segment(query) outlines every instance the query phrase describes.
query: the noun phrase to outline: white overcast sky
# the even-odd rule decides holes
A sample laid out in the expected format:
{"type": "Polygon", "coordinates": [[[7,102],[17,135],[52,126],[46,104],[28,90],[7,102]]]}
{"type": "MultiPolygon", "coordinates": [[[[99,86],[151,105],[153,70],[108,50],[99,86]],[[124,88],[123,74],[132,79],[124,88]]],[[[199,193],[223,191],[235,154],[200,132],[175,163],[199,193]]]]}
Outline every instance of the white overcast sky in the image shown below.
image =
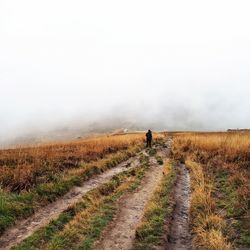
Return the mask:
{"type": "Polygon", "coordinates": [[[121,119],[132,119],[139,126],[154,123],[160,128],[164,127],[174,129],[225,129],[233,127],[250,127],[250,1],[211,0],[207,1],[179,0],[165,1],[129,0],[125,1],[115,0],[90,0],[42,0],[0,0],[0,136],[15,136],[28,130],[41,126],[48,128],[67,122],[79,120],[86,123],[99,118],[117,116],[121,119]]]}

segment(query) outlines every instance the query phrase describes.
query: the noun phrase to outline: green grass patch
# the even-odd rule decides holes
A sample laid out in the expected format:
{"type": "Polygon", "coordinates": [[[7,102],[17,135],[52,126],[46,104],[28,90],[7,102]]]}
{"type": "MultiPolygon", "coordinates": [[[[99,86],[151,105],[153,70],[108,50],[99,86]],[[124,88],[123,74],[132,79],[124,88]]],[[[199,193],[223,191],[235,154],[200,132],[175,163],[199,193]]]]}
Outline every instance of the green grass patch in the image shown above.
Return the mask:
{"type": "Polygon", "coordinates": [[[155,155],[155,160],[156,158],[157,162],[159,165],[163,165],[164,162],[161,156],[157,155],[155,155]]]}
{"type": "Polygon", "coordinates": [[[230,173],[224,170],[214,171],[215,181],[217,190],[221,193],[221,197],[217,199],[216,205],[221,209],[226,210],[226,219],[233,218],[233,222],[229,225],[236,231],[230,235],[230,238],[239,245],[246,247],[250,247],[250,235],[249,224],[247,222],[245,217],[246,215],[245,211],[240,207],[238,206],[239,202],[239,198],[237,190],[237,186],[232,185],[229,181],[230,173]]]}
{"type": "Polygon", "coordinates": [[[58,219],[56,220],[51,221],[48,226],[44,228],[39,230],[16,247],[11,248],[14,250],[40,249],[43,248],[47,241],[58,231],[62,230],[65,224],[69,222],[73,217],[75,214],[75,210],[73,209],[69,209],[60,215],[58,219]]]}
{"type": "Polygon", "coordinates": [[[151,148],[147,149],[148,154],[151,156],[152,156],[156,155],[157,151],[155,148],[151,148]]]}

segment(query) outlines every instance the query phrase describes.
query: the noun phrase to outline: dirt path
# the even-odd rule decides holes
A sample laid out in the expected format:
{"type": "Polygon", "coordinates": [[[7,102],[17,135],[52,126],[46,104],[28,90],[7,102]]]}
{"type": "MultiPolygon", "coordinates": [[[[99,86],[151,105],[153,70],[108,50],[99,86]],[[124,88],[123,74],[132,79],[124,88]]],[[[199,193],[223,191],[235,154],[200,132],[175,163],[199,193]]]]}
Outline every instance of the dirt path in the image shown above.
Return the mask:
{"type": "Polygon", "coordinates": [[[190,198],[190,178],[189,173],[184,164],[179,164],[179,170],[177,182],[175,189],[175,197],[174,197],[176,204],[174,211],[173,217],[172,224],[170,229],[169,242],[167,249],[172,250],[187,250],[191,249],[191,237],[189,229],[189,220],[190,198]]]}
{"type": "MultiPolygon", "coordinates": [[[[113,221],[105,230],[102,235],[101,239],[96,244],[94,248],[96,250],[124,250],[131,249],[135,235],[136,229],[138,222],[142,219],[144,208],[155,188],[159,182],[162,176],[162,171],[163,167],[157,164],[157,162],[154,157],[150,157],[150,165],[151,169],[147,172],[139,188],[133,193],[125,196],[119,200],[118,205],[118,211],[116,216],[113,221]]],[[[169,149],[163,148],[157,153],[166,158],[169,149]]]]}
{"type": "Polygon", "coordinates": [[[53,219],[55,219],[64,211],[70,206],[77,202],[85,194],[92,189],[96,188],[102,184],[108,182],[115,175],[135,167],[139,165],[139,153],[136,157],[132,157],[128,160],[105,172],[87,181],[80,187],[75,187],[63,197],[45,207],[39,209],[31,216],[27,219],[23,220],[17,222],[16,225],[9,229],[1,236],[0,241],[0,249],[8,249],[15,245],[19,243],[26,238],[30,236],[33,232],[42,227],[46,225],[53,219]]]}

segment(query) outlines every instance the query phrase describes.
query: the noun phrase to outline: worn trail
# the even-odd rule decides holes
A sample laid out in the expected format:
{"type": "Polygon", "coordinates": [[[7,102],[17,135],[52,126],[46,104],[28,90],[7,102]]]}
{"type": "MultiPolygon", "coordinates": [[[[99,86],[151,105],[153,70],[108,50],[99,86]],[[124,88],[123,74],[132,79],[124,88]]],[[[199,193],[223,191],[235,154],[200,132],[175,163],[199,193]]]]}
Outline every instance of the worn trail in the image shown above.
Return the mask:
{"type": "MultiPolygon", "coordinates": [[[[104,231],[100,240],[96,244],[94,248],[96,250],[126,250],[132,248],[135,236],[136,228],[138,223],[142,218],[145,206],[149,200],[155,188],[161,179],[162,175],[162,168],[152,156],[150,159],[150,170],[146,174],[139,188],[133,193],[127,195],[120,199],[117,205],[118,211],[116,216],[113,221],[104,231]]],[[[159,150],[158,154],[165,158],[167,157],[168,153],[168,149],[159,147],[158,150],[159,150]]]]}
{"type": "Polygon", "coordinates": [[[64,211],[70,206],[77,202],[85,194],[91,190],[109,181],[114,176],[129,169],[133,168],[139,165],[139,153],[136,157],[132,157],[128,160],[123,162],[115,167],[87,181],[80,187],[75,187],[64,196],[55,202],[48,205],[39,209],[31,216],[27,219],[19,221],[13,227],[9,229],[1,236],[0,241],[0,250],[9,249],[13,246],[19,243],[29,236],[34,232],[40,228],[46,225],[53,219],[55,219],[64,211]]]}
{"type": "Polygon", "coordinates": [[[189,227],[189,221],[190,199],[190,177],[189,173],[184,164],[181,164],[178,166],[179,170],[177,182],[175,189],[175,200],[176,204],[173,215],[173,219],[172,224],[170,229],[169,242],[167,249],[172,250],[187,250],[191,249],[191,237],[189,227]]]}

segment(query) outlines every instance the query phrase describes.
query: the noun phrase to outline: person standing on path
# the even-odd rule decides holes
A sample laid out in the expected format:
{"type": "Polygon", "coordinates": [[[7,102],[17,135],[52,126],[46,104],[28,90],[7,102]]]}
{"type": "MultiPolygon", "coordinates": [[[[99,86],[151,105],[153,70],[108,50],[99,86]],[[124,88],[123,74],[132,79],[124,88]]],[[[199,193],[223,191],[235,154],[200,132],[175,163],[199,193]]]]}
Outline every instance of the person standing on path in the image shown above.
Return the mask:
{"type": "Polygon", "coordinates": [[[150,147],[151,149],[152,143],[152,134],[151,130],[148,130],[147,134],[146,132],[146,147],[150,147]]]}

